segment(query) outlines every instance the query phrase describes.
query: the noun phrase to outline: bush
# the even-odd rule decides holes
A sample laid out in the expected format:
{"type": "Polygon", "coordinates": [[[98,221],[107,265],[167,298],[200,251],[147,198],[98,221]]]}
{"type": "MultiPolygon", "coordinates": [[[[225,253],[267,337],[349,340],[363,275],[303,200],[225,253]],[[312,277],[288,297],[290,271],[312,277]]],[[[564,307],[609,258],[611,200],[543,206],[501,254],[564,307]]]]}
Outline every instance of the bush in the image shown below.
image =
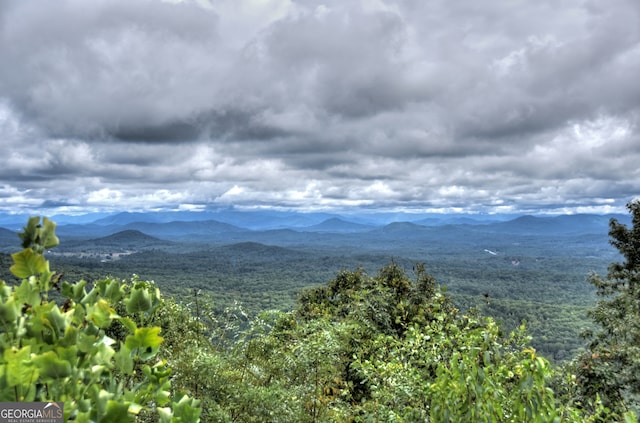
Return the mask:
{"type": "Polygon", "coordinates": [[[139,327],[133,319],[119,316],[115,310],[120,304],[132,315],[151,315],[161,304],[160,294],[153,284],[134,279],[127,283],[108,278],[98,281],[89,289],[87,282],[68,283],[60,281],[61,277],[50,270],[44,252],[58,244],[53,221],[33,217],[20,235],[24,249],[12,255],[14,263],[10,271],[22,281],[18,286],[10,286],[0,280],[0,401],[64,401],[64,420],[113,422],[132,421],[136,418],[164,422],[194,422],[199,420],[198,401],[187,396],[171,392],[171,370],[164,360],[156,359],[162,340],[159,327],[139,327]],[[106,333],[115,331],[122,333],[121,339],[115,339],[106,333]]]}

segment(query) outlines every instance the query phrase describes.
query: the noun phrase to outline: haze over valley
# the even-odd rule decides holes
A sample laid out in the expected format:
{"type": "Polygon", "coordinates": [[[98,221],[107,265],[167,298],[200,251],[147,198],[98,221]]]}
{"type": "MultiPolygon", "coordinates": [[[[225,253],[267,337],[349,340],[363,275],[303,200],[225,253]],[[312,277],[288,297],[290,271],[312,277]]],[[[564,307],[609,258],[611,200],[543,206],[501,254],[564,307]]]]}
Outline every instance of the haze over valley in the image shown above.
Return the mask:
{"type": "MultiPolygon", "coordinates": [[[[188,300],[194,289],[210,294],[219,310],[238,303],[251,312],[267,309],[291,309],[301,289],[324,284],[342,270],[362,268],[372,275],[391,262],[398,263],[410,273],[416,264],[423,263],[440,285],[446,286],[460,309],[473,308],[495,317],[509,330],[526,320],[537,347],[552,359],[563,360],[573,355],[583,345],[578,333],[588,325],[586,312],[595,302],[594,291],[587,281],[590,272],[605,273],[607,265],[619,257],[608,240],[608,223],[612,217],[629,224],[627,215],[502,216],[382,214],[342,215],[325,213],[255,212],[246,213],[230,210],[206,213],[121,213],[91,216],[55,216],[60,245],[47,254],[54,268],[69,277],[93,279],[109,275],[125,278],[137,273],[143,279],[155,280],[164,291],[188,300]]],[[[0,250],[8,254],[20,249],[16,230],[27,217],[2,215],[0,219],[0,250]]],[[[11,279],[7,266],[3,266],[4,279],[11,279]]]]}

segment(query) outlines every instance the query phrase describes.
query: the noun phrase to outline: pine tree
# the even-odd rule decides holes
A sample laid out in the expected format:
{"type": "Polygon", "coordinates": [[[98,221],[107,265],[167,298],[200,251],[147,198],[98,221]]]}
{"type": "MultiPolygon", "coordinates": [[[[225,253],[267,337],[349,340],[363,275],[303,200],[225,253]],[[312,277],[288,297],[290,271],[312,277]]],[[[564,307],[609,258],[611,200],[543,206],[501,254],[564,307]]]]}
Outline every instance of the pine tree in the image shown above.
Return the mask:
{"type": "Polygon", "coordinates": [[[599,327],[598,331],[593,335],[589,350],[580,360],[578,375],[584,397],[593,398],[596,394],[601,397],[605,405],[618,412],[633,409],[637,410],[640,403],[640,200],[635,200],[626,205],[632,216],[632,224],[630,228],[613,218],[610,223],[610,242],[621,254],[625,261],[611,263],[605,278],[595,274],[590,277],[590,282],[596,287],[599,300],[595,308],[590,312],[590,316],[599,327]]]}

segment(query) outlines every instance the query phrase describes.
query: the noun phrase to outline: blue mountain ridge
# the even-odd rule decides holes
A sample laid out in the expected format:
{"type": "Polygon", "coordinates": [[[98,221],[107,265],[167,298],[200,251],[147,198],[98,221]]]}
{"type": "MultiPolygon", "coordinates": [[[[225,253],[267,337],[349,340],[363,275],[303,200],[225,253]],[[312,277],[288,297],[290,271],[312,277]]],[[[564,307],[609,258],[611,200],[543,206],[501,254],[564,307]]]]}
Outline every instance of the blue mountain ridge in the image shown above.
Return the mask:
{"type": "MultiPolygon", "coordinates": [[[[78,223],[58,224],[57,233],[61,239],[86,239],[104,237],[125,230],[135,230],[162,239],[178,239],[188,241],[190,237],[202,237],[203,242],[213,239],[223,238],[231,240],[246,241],[253,238],[268,239],[280,237],[294,239],[304,236],[319,236],[323,234],[362,234],[373,232],[393,233],[398,236],[415,236],[419,233],[440,228],[438,232],[443,230],[452,232],[469,231],[489,233],[546,235],[557,234],[601,234],[606,236],[610,219],[614,218],[623,223],[630,224],[629,215],[600,215],[586,214],[551,216],[536,216],[528,215],[502,221],[493,217],[479,218],[475,215],[468,217],[458,215],[430,217],[412,214],[393,214],[394,218],[405,218],[387,223],[381,217],[379,224],[361,223],[372,220],[370,215],[360,216],[351,213],[346,217],[324,213],[303,213],[268,211],[230,211],[208,212],[180,212],[116,213],[107,217],[100,216],[95,221],[84,223],[89,217],[78,218],[78,223]],[[214,216],[225,220],[213,219],[214,216]]],[[[0,227],[7,230],[0,232],[0,239],[10,240],[26,222],[26,216],[19,226],[15,224],[15,215],[8,222],[0,219],[0,227]]],[[[61,221],[73,221],[70,215],[61,221]]]]}

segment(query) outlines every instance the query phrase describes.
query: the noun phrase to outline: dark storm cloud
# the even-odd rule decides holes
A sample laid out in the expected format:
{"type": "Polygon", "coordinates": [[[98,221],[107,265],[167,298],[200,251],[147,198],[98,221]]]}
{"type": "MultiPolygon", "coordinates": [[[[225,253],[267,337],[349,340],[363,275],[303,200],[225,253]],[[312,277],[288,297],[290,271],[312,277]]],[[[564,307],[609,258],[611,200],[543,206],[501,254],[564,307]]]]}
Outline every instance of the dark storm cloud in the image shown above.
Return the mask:
{"type": "Polygon", "coordinates": [[[0,174],[0,194],[14,200],[2,203],[10,207],[35,192],[54,202],[69,197],[69,203],[101,206],[128,199],[132,205],[182,203],[281,204],[306,207],[399,205],[448,208],[464,205],[508,211],[518,207],[556,208],[565,202],[576,210],[619,206],[640,191],[638,126],[640,122],[640,4],[632,0],[592,1],[587,0],[490,2],[380,0],[367,2],[266,0],[161,1],[157,0],[33,1],[0,1],[0,54],[3,65],[0,69],[0,136],[8,154],[0,174]],[[55,181],[84,186],[76,191],[55,181]]]}
{"type": "Polygon", "coordinates": [[[188,5],[163,3],[156,1],[108,1],[86,2],[69,0],[53,3],[44,1],[22,2],[7,2],[0,48],[4,63],[12,63],[0,70],[0,87],[15,105],[49,133],[58,136],[98,136],[138,131],[137,127],[155,130],[188,121],[209,100],[208,79],[215,79],[217,71],[211,58],[204,60],[199,56],[211,57],[217,54],[217,16],[188,5]]]}

